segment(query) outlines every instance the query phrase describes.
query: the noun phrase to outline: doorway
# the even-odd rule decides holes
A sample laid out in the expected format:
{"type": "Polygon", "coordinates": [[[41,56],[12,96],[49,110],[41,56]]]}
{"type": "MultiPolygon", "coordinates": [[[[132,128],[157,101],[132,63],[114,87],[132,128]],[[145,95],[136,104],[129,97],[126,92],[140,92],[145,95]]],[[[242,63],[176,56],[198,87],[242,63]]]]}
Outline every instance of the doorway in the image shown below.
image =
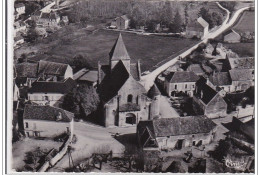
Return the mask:
{"type": "Polygon", "coordinates": [[[136,124],[136,118],[135,114],[131,113],[127,113],[129,114],[126,114],[126,121],[124,121],[128,124],[132,124],[132,125],[136,124]]]}

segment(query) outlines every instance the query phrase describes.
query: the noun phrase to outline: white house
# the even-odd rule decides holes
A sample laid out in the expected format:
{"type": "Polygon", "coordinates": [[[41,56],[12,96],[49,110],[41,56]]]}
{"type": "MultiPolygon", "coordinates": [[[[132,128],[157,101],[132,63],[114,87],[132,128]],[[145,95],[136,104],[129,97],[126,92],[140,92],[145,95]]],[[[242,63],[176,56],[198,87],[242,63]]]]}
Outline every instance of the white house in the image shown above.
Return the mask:
{"type": "Polygon", "coordinates": [[[115,27],[118,29],[124,30],[129,28],[130,19],[125,15],[118,17],[114,19],[115,20],[111,22],[111,26],[112,28],[115,27]]]}
{"type": "Polygon", "coordinates": [[[73,135],[74,127],[74,114],[65,110],[59,108],[48,106],[43,106],[33,105],[27,104],[24,109],[23,120],[23,125],[21,129],[27,137],[53,137],[58,136],[64,133],[67,133],[73,135]]]}
{"type": "Polygon", "coordinates": [[[14,5],[15,11],[17,12],[18,16],[22,14],[25,14],[25,5],[22,3],[18,3],[14,5]]]}
{"type": "Polygon", "coordinates": [[[208,22],[207,22],[201,17],[200,17],[195,21],[193,21],[189,23],[188,24],[186,28],[186,37],[189,38],[197,37],[198,38],[202,38],[206,35],[208,34],[209,26],[208,22]]]}
{"type": "Polygon", "coordinates": [[[68,93],[76,86],[76,82],[72,79],[70,78],[68,78],[62,81],[37,81],[33,83],[31,88],[28,91],[28,100],[29,100],[40,105],[46,105],[55,106],[59,106],[62,102],[63,97],[68,93]]]}

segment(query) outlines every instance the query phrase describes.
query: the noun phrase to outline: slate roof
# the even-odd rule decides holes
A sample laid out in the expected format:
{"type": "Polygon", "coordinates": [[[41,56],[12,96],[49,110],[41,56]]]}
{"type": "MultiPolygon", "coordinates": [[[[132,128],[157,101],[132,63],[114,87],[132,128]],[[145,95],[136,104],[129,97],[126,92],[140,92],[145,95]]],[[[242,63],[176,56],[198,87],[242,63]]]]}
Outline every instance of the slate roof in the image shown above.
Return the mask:
{"type": "Polygon", "coordinates": [[[197,91],[195,95],[205,103],[206,105],[216,96],[217,92],[218,91],[216,91],[206,84],[206,80],[203,78],[201,78],[196,84],[197,91]],[[202,94],[202,99],[201,97],[202,94]]]}
{"type": "Polygon", "coordinates": [[[219,86],[230,85],[232,84],[232,81],[230,76],[228,72],[217,72],[219,73],[215,73],[209,77],[209,81],[215,86],[219,86]]]}
{"type": "Polygon", "coordinates": [[[34,105],[27,104],[24,109],[23,119],[27,119],[42,120],[60,122],[71,122],[74,117],[74,114],[68,111],[58,108],[50,106],[46,106],[34,105]],[[57,117],[61,112],[61,119],[57,121],[57,117]]]}
{"type": "Polygon", "coordinates": [[[241,69],[254,69],[255,66],[254,65],[255,62],[254,57],[243,57],[239,58],[230,58],[228,59],[231,67],[233,70],[234,68],[241,69]]]}
{"type": "Polygon", "coordinates": [[[38,65],[34,63],[29,63],[25,62],[25,63],[16,64],[15,66],[16,74],[17,77],[24,77],[33,78],[37,77],[37,71],[38,65]]]}
{"type": "Polygon", "coordinates": [[[194,64],[190,65],[187,69],[187,71],[191,71],[195,73],[196,74],[204,74],[204,72],[200,65],[201,64],[194,64]]]}
{"type": "Polygon", "coordinates": [[[111,99],[115,96],[116,96],[121,87],[123,86],[129,77],[130,76],[122,61],[120,60],[112,70],[111,74],[104,77],[104,78],[100,85],[101,85],[101,98],[105,101],[107,101],[111,99]]]}
{"type": "Polygon", "coordinates": [[[76,86],[76,82],[72,79],[70,78],[68,78],[61,82],[57,82],[49,81],[51,82],[41,81],[37,81],[33,83],[31,88],[29,89],[29,93],[59,93],[64,94],[69,92],[76,86]]]}
{"type": "Polygon", "coordinates": [[[67,67],[70,65],[66,64],[53,62],[41,60],[39,62],[38,74],[40,75],[44,73],[45,74],[61,76],[65,76],[64,75],[67,69],[67,67]]]}
{"type": "Polygon", "coordinates": [[[128,112],[133,111],[140,111],[140,105],[133,103],[128,103],[126,104],[120,105],[119,108],[119,112],[125,112],[130,111],[128,112]]]}
{"type": "Polygon", "coordinates": [[[140,67],[139,62],[137,63],[131,63],[130,68],[130,73],[133,77],[135,80],[139,81],[140,79],[140,74],[139,70],[140,72],[140,67]]]}
{"type": "Polygon", "coordinates": [[[194,72],[188,71],[178,71],[176,72],[171,72],[168,76],[167,74],[166,79],[171,83],[175,83],[190,82],[195,82],[199,80],[199,78],[194,72]]]}
{"type": "Polygon", "coordinates": [[[156,84],[154,84],[150,89],[148,92],[148,94],[147,94],[149,98],[153,99],[155,96],[161,95],[161,93],[156,84]]]}
{"type": "Polygon", "coordinates": [[[129,56],[124,43],[122,37],[121,33],[120,32],[119,36],[111,50],[109,54],[110,59],[113,60],[129,60],[130,58],[130,56],[129,56]]]}
{"type": "Polygon", "coordinates": [[[252,78],[252,74],[251,70],[247,69],[231,69],[233,70],[229,70],[230,76],[233,82],[234,81],[243,81],[252,80],[253,76],[252,78]]]}

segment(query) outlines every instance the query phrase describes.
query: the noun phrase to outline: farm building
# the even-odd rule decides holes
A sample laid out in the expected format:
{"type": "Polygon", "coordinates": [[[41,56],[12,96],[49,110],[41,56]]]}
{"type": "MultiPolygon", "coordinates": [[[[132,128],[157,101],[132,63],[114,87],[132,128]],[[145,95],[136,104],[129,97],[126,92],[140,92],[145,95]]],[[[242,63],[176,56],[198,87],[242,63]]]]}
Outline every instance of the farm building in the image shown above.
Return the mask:
{"type": "Polygon", "coordinates": [[[244,91],[248,89],[249,87],[254,85],[252,73],[252,71],[248,69],[233,69],[229,71],[230,76],[232,81],[231,90],[230,90],[231,92],[240,91],[244,91]]]}
{"type": "Polygon", "coordinates": [[[209,26],[209,24],[201,17],[198,18],[198,19],[187,24],[186,31],[186,37],[189,38],[197,37],[198,38],[202,38],[206,35],[208,34],[209,26]]]}
{"type": "Polygon", "coordinates": [[[240,33],[239,35],[235,30],[231,29],[233,30],[231,30],[225,35],[223,40],[225,41],[223,42],[232,43],[239,43],[241,39],[240,33]]]}
{"type": "Polygon", "coordinates": [[[192,97],[193,96],[193,92],[195,89],[195,84],[199,79],[199,78],[194,72],[184,71],[178,71],[176,72],[172,72],[167,75],[165,79],[165,89],[168,95],[170,96],[174,96],[178,94],[179,93],[184,93],[192,97]]]}
{"type": "Polygon", "coordinates": [[[193,147],[209,144],[213,140],[216,129],[216,124],[210,119],[205,116],[189,116],[187,117],[169,118],[165,118],[157,119],[146,121],[140,121],[137,127],[137,137],[139,145],[143,150],[164,150],[175,149],[179,150],[185,147],[193,147]]]}
{"type": "Polygon", "coordinates": [[[111,27],[114,26],[118,29],[123,30],[128,29],[129,27],[130,19],[125,15],[118,17],[114,19],[111,23],[111,27]]]}
{"type": "Polygon", "coordinates": [[[205,115],[210,118],[215,118],[221,116],[225,116],[227,112],[227,104],[223,98],[222,96],[223,96],[221,91],[218,92],[206,84],[206,80],[202,78],[196,83],[196,87],[195,92],[193,98],[193,108],[196,113],[200,115],[205,115]]]}
{"type": "Polygon", "coordinates": [[[45,106],[31,105],[27,104],[24,109],[23,120],[23,125],[21,129],[27,137],[53,137],[58,136],[62,134],[67,133],[73,134],[73,130],[74,130],[73,126],[74,122],[74,114],[65,110],[58,108],[49,106],[45,106]]]}
{"type": "Polygon", "coordinates": [[[73,78],[76,82],[77,80],[77,83],[81,84],[85,84],[90,85],[95,87],[97,85],[98,75],[98,71],[94,70],[89,70],[85,68],[83,68],[73,75],[73,78]]]}
{"type": "Polygon", "coordinates": [[[230,76],[229,73],[230,72],[216,72],[218,73],[213,73],[213,75],[209,76],[209,78],[207,82],[207,84],[215,90],[218,91],[218,88],[220,88],[224,90],[226,92],[230,92],[231,90],[232,81],[230,76]]]}

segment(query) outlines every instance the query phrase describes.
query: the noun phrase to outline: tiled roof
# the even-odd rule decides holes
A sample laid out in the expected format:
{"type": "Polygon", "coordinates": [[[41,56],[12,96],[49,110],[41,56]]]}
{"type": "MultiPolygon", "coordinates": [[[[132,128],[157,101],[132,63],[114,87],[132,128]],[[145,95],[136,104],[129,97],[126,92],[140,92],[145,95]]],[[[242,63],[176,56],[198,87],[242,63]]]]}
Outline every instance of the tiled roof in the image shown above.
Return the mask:
{"type": "Polygon", "coordinates": [[[24,77],[33,78],[37,77],[37,69],[38,65],[34,63],[29,63],[25,62],[25,63],[16,64],[15,66],[15,70],[16,70],[17,77],[24,77]]]}
{"type": "Polygon", "coordinates": [[[240,58],[229,58],[229,62],[232,69],[236,68],[241,69],[254,69],[255,66],[254,65],[255,62],[254,57],[242,57],[240,58]]]}
{"type": "Polygon", "coordinates": [[[114,45],[109,54],[111,60],[129,60],[130,58],[130,56],[129,56],[124,43],[122,37],[121,33],[120,33],[118,38],[114,45]]]}
{"type": "Polygon", "coordinates": [[[140,111],[140,105],[133,103],[129,103],[121,105],[119,107],[119,112],[134,111],[140,111]]]}
{"type": "Polygon", "coordinates": [[[41,81],[37,81],[33,83],[31,88],[29,89],[29,93],[59,93],[64,94],[70,92],[76,85],[75,81],[73,79],[69,78],[67,78],[67,79],[61,82],[55,82],[41,81]]]}
{"type": "Polygon", "coordinates": [[[135,80],[139,81],[140,79],[140,71],[139,73],[140,67],[139,62],[137,63],[132,63],[130,66],[130,73],[133,77],[135,80]]]}
{"type": "Polygon", "coordinates": [[[41,60],[39,62],[39,66],[38,73],[39,75],[43,74],[50,75],[65,76],[64,75],[67,69],[68,65],[68,64],[59,63],[47,61],[41,60]]]}
{"type": "Polygon", "coordinates": [[[197,97],[202,100],[205,104],[207,104],[216,96],[217,92],[218,91],[216,91],[206,84],[206,80],[203,78],[201,78],[196,84],[196,89],[197,87],[196,91],[198,92],[195,93],[196,97],[197,97]]]}
{"type": "Polygon", "coordinates": [[[98,76],[98,71],[92,70],[88,70],[84,68],[85,69],[82,69],[75,74],[73,75],[73,79],[75,80],[84,81],[93,82],[97,82],[98,76]]]}
{"type": "Polygon", "coordinates": [[[252,74],[251,70],[247,69],[231,69],[233,70],[229,70],[230,76],[233,82],[234,81],[241,81],[252,80],[253,76],[252,78],[252,74]]]}
{"type": "Polygon", "coordinates": [[[27,104],[24,109],[23,119],[27,119],[42,120],[58,122],[69,122],[74,118],[74,114],[65,110],[58,108],[50,106],[46,106],[32,105],[27,104]],[[61,113],[61,118],[58,119],[58,117],[61,113]]]}
{"type": "Polygon", "coordinates": [[[188,82],[197,82],[195,81],[199,80],[199,78],[194,72],[186,71],[176,71],[178,72],[174,72],[170,73],[167,77],[166,75],[166,79],[171,83],[175,83],[188,82]]]}
{"type": "Polygon", "coordinates": [[[182,135],[186,135],[202,133],[208,133],[216,127],[216,124],[211,120],[205,116],[191,116],[187,117],[169,118],[164,118],[153,120],[154,134],[155,132],[156,137],[175,136],[182,135]]]}
{"type": "Polygon", "coordinates": [[[215,86],[231,85],[232,83],[231,77],[230,76],[228,72],[217,72],[219,73],[215,73],[209,77],[209,81],[215,86]]]}

